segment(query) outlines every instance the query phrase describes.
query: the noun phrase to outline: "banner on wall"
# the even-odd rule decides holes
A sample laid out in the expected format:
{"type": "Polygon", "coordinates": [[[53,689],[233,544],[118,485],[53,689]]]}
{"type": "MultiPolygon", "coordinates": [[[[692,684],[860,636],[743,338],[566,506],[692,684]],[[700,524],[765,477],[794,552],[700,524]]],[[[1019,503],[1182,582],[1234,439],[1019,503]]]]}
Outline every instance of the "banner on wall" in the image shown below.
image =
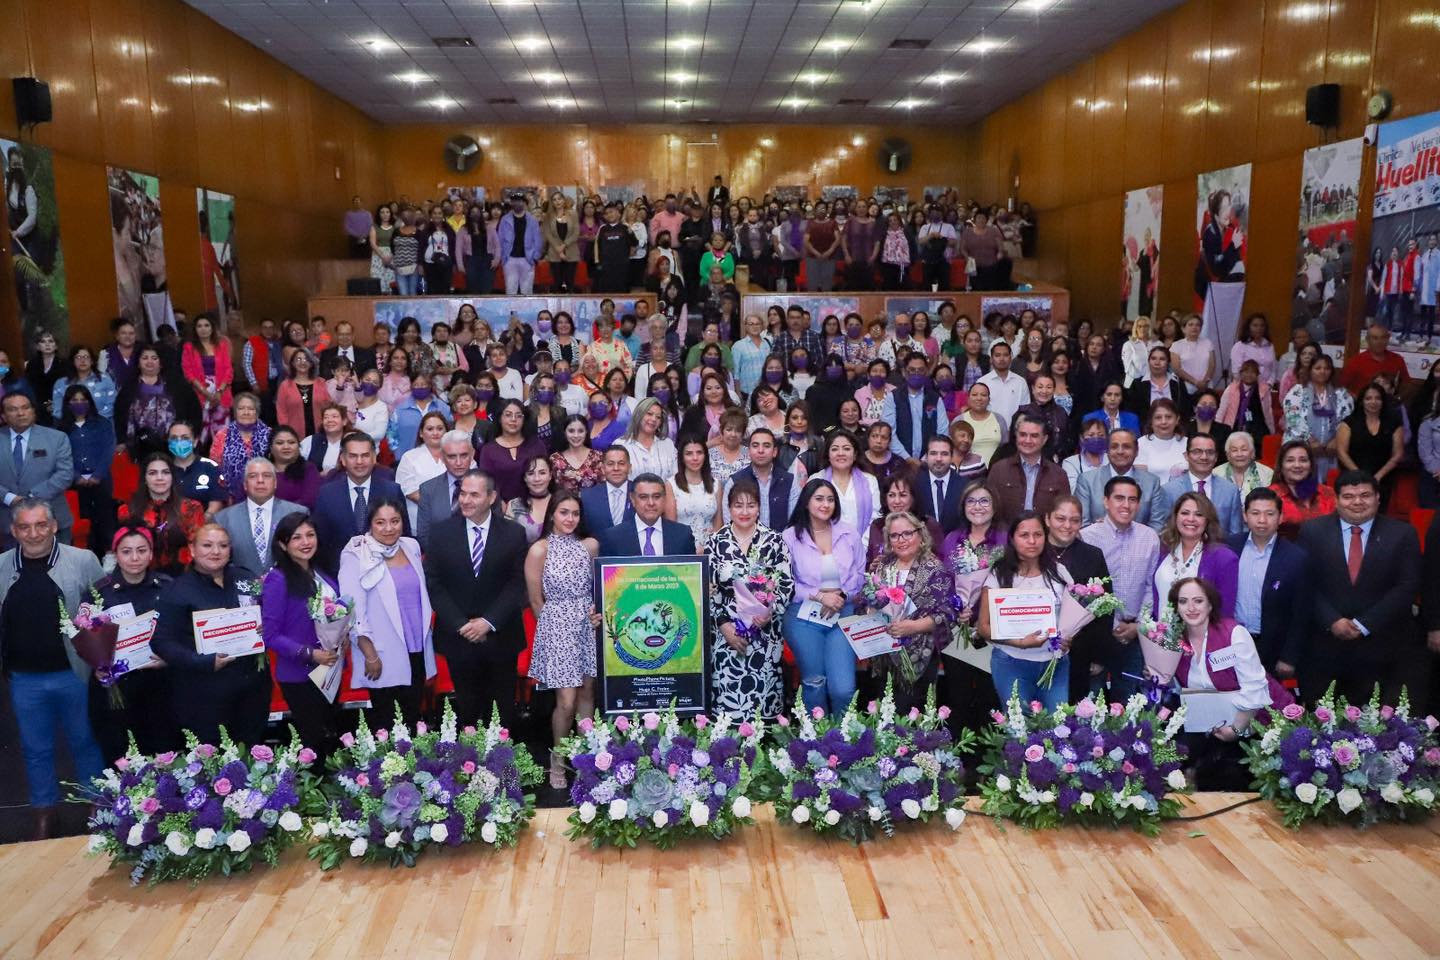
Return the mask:
{"type": "Polygon", "coordinates": [[[28,345],[39,330],[52,332],[61,345],[69,342],[69,319],[65,264],[61,247],[51,151],[47,148],[0,139],[0,157],[4,158],[3,175],[7,227],[10,238],[12,266],[21,322],[22,342],[28,345]]]}
{"type": "Polygon", "coordinates": [[[173,313],[170,309],[158,177],[117,167],[107,167],[107,176],[119,315],[145,327],[154,338],[161,324],[173,324],[173,313]]]}
{"type": "Polygon", "coordinates": [[[809,190],[808,186],[803,184],[793,185],[778,185],[774,187],[772,192],[776,200],[781,203],[792,202],[801,202],[807,199],[809,190]]]}
{"type": "Polygon", "coordinates": [[[1159,273],[1159,254],[1158,241],[1161,231],[1163,204],[1163,186],[1158,185],[1127,192],[1125,198],[1123,236],[1121,301],[1123,314],[1131,321],[1141,315],[1153,318],[1159,273]]]}
{"type": "Polygon", "coordinates": [[[874,188],[873,195],[876,201],[881,204],[883,210],[887,210],[905,207],[909,202],[909,192],[906,187],[878,185],[874,188]]]}
{"type": "Polygon", "coordinates": [[[413,317],[418,319],[424,339],[430,339],[433,325],[443,322],[455,327],[461,307],[468,304],[474,308],[479,318],[489,324],[497,338],[508,328],[512,317],[524,324],[535,325],[538,313],[546,309],[553,315],[562,310],[569,313],[574,321],[576,339],[589,343],[593,338],[594,320],[600,316],[600,303],[606,299],[614,300],[616,318],[635,311],[636,298],[632,296],[504,296],[393,298],[377,299],[374,304],[374,322],[388,326],[394,333],[403,317],[413,317]]]}
{"type": "Polygon", "coordinates": [[[1437,304],[1440,299],[1440,111],[1380,125],[1378,134],[1370,270],[1380,292],[1370,294],[1366,316],[1375,317],[1392,329],[1392,349],[1404,348],[1423,356],[1405,357],[1413,372],[1422,361],[1433,360],[1437,304]]]}
{"type": "Polygon", "coordinates": [[[753,313],[765,317],[770,306],[778,306],[782,313],[794,306],[810,313],[812,330],[819,331],[825,317],[833,314],[842,319],[848,314],[860,311],[860,298],[851,296],[762,294],[748,294],[743,297],[742,312],[744,316],[753,313]]]}
{"type": "Polygon", "coordinates": [[[959,188],[955,186],[937,185],[927,185],[923,187],[922,196],[924,202],[927,203],[938,200],[943,196],[953,191],[958,194],[959,188]]]}
{"type": "Polygon", "coordinates": [[[821,188],[822,199],[827,202],[832,202],[836,200],[852,200],[858,197],[857,187],[845,185],[828,185],[821,188]]]}
{"type": "Polygon", "coordinates": [[[982,297],[980,303],[980,313],[982,318],[994,313],[1005,315],[1013,315],[1017,317],[1026,310],[1033,310],[1044,325],[1048,327],[1053,317],[1054,307],[1054,298],[1050,296],[1036,295],[1007,295],[1009,296],[982,297]]]}
{"type": "Polygon", "coordinates": [[[1246,284],[1246,260],[1250,198],[1251,164],[1242,165],[1201,174],[1197,176],[1197,253],[1194,282],[1196,301],[1204,321],[1202,336],[1215,344],[1223,368],[1228,370],[1229,357],[1242,311],[1246,284]]]}
{"type": "MultiPolygon", "coordinates": [[[[1363,146],[1363,141],[1357,138],[1309,149],[1303,155],[1296,271],[1297,282],[1303,291],[1307,324],[1316,343],[1343,343],[1350,279],[1352,274],[1363,146]]],[[[1301,319],[1292,316],[1292,324],[1301,319]]]]}
{"type": "Polygon", "coordinates": [[[235,222],[235,200],[234,196],[198,187],[196,193],[200,235],[202,278],[202,296],[205,310],[215,312],[223,322],[231,311],[239,309],[238,278],[233,246],[235,222]]]}

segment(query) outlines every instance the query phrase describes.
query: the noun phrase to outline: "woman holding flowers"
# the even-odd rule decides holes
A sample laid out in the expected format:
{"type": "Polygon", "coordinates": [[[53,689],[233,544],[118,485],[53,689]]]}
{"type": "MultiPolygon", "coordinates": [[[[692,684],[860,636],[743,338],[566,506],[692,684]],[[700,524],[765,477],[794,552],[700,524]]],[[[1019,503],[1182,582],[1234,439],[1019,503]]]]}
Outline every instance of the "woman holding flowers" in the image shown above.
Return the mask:
{"type": "Polygon", "coordinates": [[[936,555],[929,532],[918,516],[908,512],[888,514],[884,524],[885,547],[869,567],[857,612],[884,611],[892,616],[887,632],[900,643],[900,649],[871,661],[873,671],[882,678],[889,675],[893,680],[896,711],[907,712],[913,707],[923,707],[938,673],[940,649],[949,642],[955,611],[951,601],[953,580],[936,555]]]}
{"type": "Polygon", "coordinates": [[[783,646],[782,619],[773,613],[788,606],[794,592],[790,554],[782,533],[759,524],[760,492],[754,481],[740,479],[729,489],[727,499],[731,520],[708,538],[705,549],[709,562],[711,618],[718,635],[713,646],[712,690],[715,710],[738,718],[753,717],[757,711],[767,719],[783,712],[784,691],[780,663],[783,646]]]}
{"type": "Polygon", "coordinates": [[[336,580],[313,564],[319,544],[314,524],[305,512],[287,514],[276,524],[271,550],[275,565],[264,578],[261,591],[262,631],[267,650],[275,655],[273,672],[290,710],[290,718],[305,745],[312,748],[322,760],[334,749],[339,733],[335,706],[310,679],[310,672],[317,667],[333,667],[346,653],[337,635],[335,644],[321,643],[316,623],[349,622],[336,580]]]}

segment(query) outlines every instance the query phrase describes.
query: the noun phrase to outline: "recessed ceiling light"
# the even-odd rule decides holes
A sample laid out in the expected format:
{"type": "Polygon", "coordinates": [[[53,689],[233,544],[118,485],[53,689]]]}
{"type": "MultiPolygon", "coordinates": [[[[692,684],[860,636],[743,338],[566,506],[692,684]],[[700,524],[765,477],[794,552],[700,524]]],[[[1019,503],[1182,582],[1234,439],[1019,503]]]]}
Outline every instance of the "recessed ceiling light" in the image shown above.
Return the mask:
{"type": "Polygon", "coordinates": [[[788,106],[792,108],[797,109],[808,105],[811,101],[807,98],[795,97],[791,97],[781,101],[781,106],[788,106]]]}
{"type": "Polygon", "coordinates": [[[802,81],[813,85],[828,79],[828,75],[817,71],[807,71],[796,76],[797,83],[802,81]]]}
{"type": "Polygon", "coordinates": [[[853,45],[853,40],[842,38],[834,38],[821,41],[820,46],[832,51],[836,52],[847,49],[853,45]]]}
{"type": "Polygon", "coordinates": [[[533,74],[534,79],[543,84],[551,84],[561,82],[565,79],[563,74],[553,71],[541,71],[533,74]]]}
{"type": "Polygon", "coordinates": [[[548,101],[549,105],[556,109],[563,110],[575,108],[577,105],[576,101],[562,98],[555,98],[548,101]]]}
{"type": "Polygon", "coordinates": [[[443,111],[459,105],[457,101],[450,97],[445,95],[441,95],[424,101],[424,104],[433,108],[443,111]]]}
{"type": "Polygon", "coordinates": [[[431,82],[433,78],[426,74],[418,71],[410,71],[395,75],[396,80],[416,85],[425,82],[431,82]]]}
{"type": "Polygon", "coordinates": [[[911,110],[917,107],[926,105],[928,101],[912,98],[907,98],[896,102],[895,106],[907,110],[911,110]]]}
{"type": "Polygon", "coordinates": [[[1015,6],[1015,9],[1038,13],[1043,11],[1055,5],[1059,0],[1018,0],[1015,6]]]}
{"type": "Polygon", "coordinates": [[[987,38],[981,38],[971,42],[962,48],[963,52],[978,54],[982,55],[1002,48],[1006,45],[1006,41],[987,38]]]}
{"type": "Polygon", "coordinates": [[[526,51],[536,51],[543,47],[547,42],[545,38],[529,36],[519,38],[514,41],[514,46],[518,49],[526,51]]]}
{"type": "Polygon", "coordinates": [[[692,102],[687,98],[675,98],[672,102],[678,106],[682,106],[690,104],[692,102]]]}
{"type": "Polygon", "coordinates": [[[949,83],[958,81],[964,78],[965,74],[941,71],[924,78],[923,82],[943,86],[949,83]]]}
{"type": "Polygon", "coordinates": [[[375,37],[362,39],[360,42],[373,53],[383,53],[391,51],[398,47],[395,43],[385,38],[375,37]]]}
{"type": "Polygon", "coordinates": [[[666,75],[666,79],[672,82],[681,83],[686,83],[695,81],[698,75],[684,71],[673,71],[666,75]]]}
{"type": "Polygon", "coordinates": [[[700,41],[692,37],[677,37],[667,39],[667,45],[679,50],[684,51],[694,49],[700,45],[700,41]]]}

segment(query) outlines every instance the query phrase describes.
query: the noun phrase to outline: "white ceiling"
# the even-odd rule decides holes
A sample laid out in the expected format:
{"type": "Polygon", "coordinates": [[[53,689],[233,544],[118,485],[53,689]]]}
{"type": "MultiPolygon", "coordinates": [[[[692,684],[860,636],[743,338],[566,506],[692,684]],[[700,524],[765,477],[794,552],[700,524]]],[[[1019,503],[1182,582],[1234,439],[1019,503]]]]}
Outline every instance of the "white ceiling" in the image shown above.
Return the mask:
{"type": "Polygon", "coordinates": [[[1180,0],[188,0],[190,5],[382,123],[428,122],[442,118],[493,123],[574,120],[627,123],[676,121],[866,123],[903,117],[912,122],[951,124],[976,120],[1092,54],[1180,0]],[[474,47],[439,48],[433,38],[469,36],[474,47]],[[925,50],[889,49],[896,39],[929,39],[925,50]],[[846,98],[864,98],[869,104],[838,104],[846,98]],[[516,104],[492,105],[495,98],[514,98],[516,104]]]}

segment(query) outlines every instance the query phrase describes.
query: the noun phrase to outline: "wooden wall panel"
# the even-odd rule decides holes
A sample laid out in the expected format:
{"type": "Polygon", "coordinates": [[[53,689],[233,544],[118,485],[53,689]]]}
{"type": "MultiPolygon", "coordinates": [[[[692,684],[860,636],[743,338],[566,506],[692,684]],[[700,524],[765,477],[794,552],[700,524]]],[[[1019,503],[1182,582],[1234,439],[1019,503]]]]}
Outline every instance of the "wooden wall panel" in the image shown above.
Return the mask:
{"type": "Polygon", "coordinates": [[[151,121],[155,145],[154,168],[162,180],[174,178],[190,182],[196,181],[198,143],[187,25],[188,17],[176,17],[168,0],[148,0],[145,4],[145,26],[151,121]]]}
{"type": "Polygon", "coordinates": [[[1294,0],[1266,3],[1258,113],[1260,128],[1265,133],[1257,142],[1256,157],[1271,158],[1301,151],[1317,143],[1316,132],[1305,121],[1305,92],[1308,87],[1323,80],[1325,47],[1328,25],[1324,16],[1313,12],[1325,5],[1294,0]]]}
{"type": "Polygon", "coordinates": [[[1254,155],[1256,144],[1261,49],[1260,38],[1263,21],[1263,6],[1251,0],[1213,0],[1209,50],[1208,116],[1203,155],[1206,169],[1216,169],[1235,165],[1254,155]]]}
{"type": "MultiPolygon", "coordinates": [[[[1329,21],[1324,82],[1341,84],[1341,124],[1337,132],[1339,138],[1353,138],[1362,134],[1366,119],[1363,105],[1368,93],[1372,63],[1372,42],[1374,38],[1377,0],[1330,0],[1329,21]]],[[[1403,60],[1418,55],[1423,61],[1429,54],[1431,74],[1435,72],[1436,61],[1433,55],[1433,47],[1440,44],[1440,29],[1431,32],[1430,49],[1422,42],[1410,42],[1403,60]]],[[[1412,41],[1417,41],[1425,35],[1411,26],[1410,33],[1412,41]]],[[[1440,13],[1440,9],[1431,4],[1432,12],[1440,13]]]]}
{"type": "Polygon", "coordinates": [[[1162,179],[1161,148],[1165,93],[1168,38],[1165,21],[1161,20],[1147,25],[1120,42],[1126,50],[1129,67],[1125,133],[1126,189],[1152,184],[1162,179]]]}
{"type": "Polygon", "coordinates": [[[109,0],[91,0],[89,9],[97,103],[104,104],[104,109],[99,110],[101,149],[111,163],[149,172],[157,172],[155,146],[151,122],[151,100],[147,67],[144,8],[137,10],[109,0]]]}
{"type": "Polygon", "coordinates": [[[1400,116],[1413,115],[1435,109],[1440,90],[1436,75],[1440,73],[1440,7],[1432,0],[1376,0],[1379,10],[1377,37],[1373,65],[1375,85],[1391,90],[1395,99],[1395,115],[1400,116]]]}
{"type": "MultiPolygon", "coordinates": [[[[1161,263],[1159,291],[1157,297],[1156,312],[1162,314],[1173,308],[1188,312],[1195,309],[1194,272],[1198,247],[1196,225],[1196,180],[1193,175],[1164,183],[1164,202],[1160,241],[1161,263]]],[[[1115,305],[1107,305],[1102,315],[1112,321],[1118,312],[1119,270],[1118,264],[1112,272],[1115,291],[1111,298],[1115,305]]]]}
{"type": "Polygon", "coordinates": [[[1299,189],[1302,156],[1298,153],[1253,163],[1251,179],[1252,205],[1248,240],[1246,312],[1263,311],[1269,317],[1272,342],[1288,340],[1290,308],[1294,282],[1299,209],[1299,189]]]}
{"type": "Polygon", "coordinates": [[[89,4],[88,0],[25,0],[26,24],[33,74],[49,83],[55,120],[38,128],[36,138],[39,143],[73,155],[94,157],[100,144],[100,137],[89,4]]]}
{"type": "Polygon", "coordinates": [[[1125,133],[1128,71],[1127,48],[1118,44],[1096,58],[1095,85],[1092,103],[1092,133],[1094,148],[1092,154],[1094,166],[1093,187],[1097,194],[1113,194],[1123,191],[1125,183],[1126,138],[1125,133]]]}
{"type": "Polygon", "coordinates": [[[1161,133],[1161,178],[1173,179],[1188,169],[1204,151],[1209,107],[1208,96],[1210,64],[1210,3],[1206,0],[1194,0],[1168,18],[1166,65],[1161,133]]]}
{"type": "MultiPolygon", "coordinates": [[[[232,125],[231,94],[227,61],[227,51],[230,35],[211,20],[192,10],[185,18],[189,55],[189,74],[195,125],[195,146],[197,157],[197,177],[203,186],[233,193],[240,182],[232,125]]],[[[173,7],[172,0],[159,1],[173,7]]]]}

